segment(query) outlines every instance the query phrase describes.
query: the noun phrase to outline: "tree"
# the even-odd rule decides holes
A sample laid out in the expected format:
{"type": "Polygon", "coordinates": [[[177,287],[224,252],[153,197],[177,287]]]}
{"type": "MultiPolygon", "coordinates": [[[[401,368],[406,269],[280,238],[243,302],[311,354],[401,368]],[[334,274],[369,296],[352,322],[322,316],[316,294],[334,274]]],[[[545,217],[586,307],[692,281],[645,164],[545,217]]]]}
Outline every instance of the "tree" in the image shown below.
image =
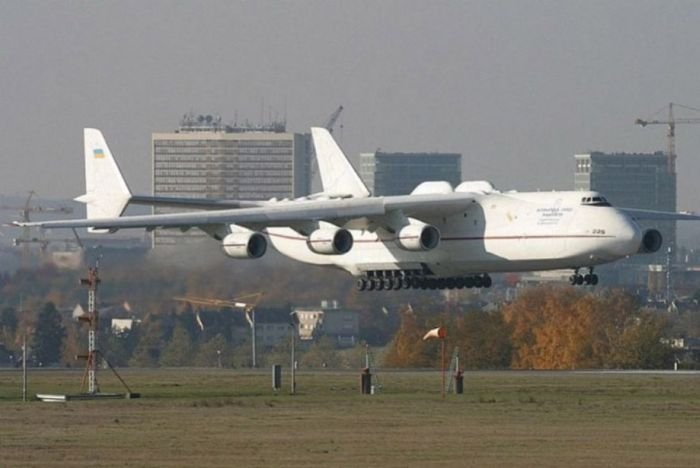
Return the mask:
{"type": "Polygon", "coordinates": [[[304,367],[315,368],[337,368],[340,364],[340,360],[332,340],[328,336],[322,337],[307,350],[303,355],[301,359],[301,363],[304,367]]]}
{"type": "Polygon", "coordinates": [[[673,354],[669,346],[661,342],[665,326],[665,321],[662,317],[656,316],[650,312],[645,312],[629,323],[621,335],[619,345],[613,358],[613,362],[617,367],[626,368],[652,369],[667,368],[671,365],[673,354]]]}
{"type": "Polygon", "coordinates": [[[62,323],[62,317],[52,302],[47,302],[42,309],[38,316],[35,328],[32,345],[36,359],[40,364],[46,366],[60,361],[63,345],[63,341],[66,334],[65,328],[62,323]]]}
{"type": "Polygon", "coordinates": [[[6,348],[10,349],[15,340],[16,331],[18,326],[18,320],[16,310],[10,307],[5,307],[0,314],[0,341],[6,348]]]}
{"type": "Polygon", "coordinates": [[[459,347],[462,360],[460,364],[461,368],[483,369],[506,368],[511,364],[512,347],[510,341],[510,330],[504,321],[501,312],[472,311],[467,313],[462,317],[456,320],[453,333],[454,337],[453,341],[459,347]]]}
{"type": "Polygon", "coordinates": [[[160,358],[160,365],[167,367],[176,367],[189,365],[192,359],[192,355],[194,348],[191,337],[185,328],[181,324],[177,324],[174,330],[171,338],[164,350],[160,358]]]}
{"type": "Polygon", "coordinates": [[[231,347],[222,334],[218,334],[200,346],[194,361],[194,365],[201,367],[231,367],[232,363],[232,356],[231,347]]]}
{"type": "Polygon", "coordinates": [[[408,309],[401,312],[401,324],[399,329],[390,343],[386,354],[384,358],[384,365],[390,367],[428,367],[432,365],[434,360],[434,356],[430,349],[422,338],[426,331],[426,327],[424,321],[419,319],[413,310],[408,309]]]}

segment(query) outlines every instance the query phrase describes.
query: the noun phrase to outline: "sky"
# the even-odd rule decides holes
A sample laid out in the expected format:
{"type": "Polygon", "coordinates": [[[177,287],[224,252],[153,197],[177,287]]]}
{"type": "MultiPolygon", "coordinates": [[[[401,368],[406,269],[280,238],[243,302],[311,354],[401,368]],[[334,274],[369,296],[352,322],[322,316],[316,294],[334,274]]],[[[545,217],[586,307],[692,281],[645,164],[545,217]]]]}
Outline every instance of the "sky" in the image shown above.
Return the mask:
{"type": "MultiPolygon", "coordinates": [[[[490,180],[501,190],[573,189],[574,153],[592,151],[654,151],[666,149],[665,126],[635,127],[635,118],[664,118],[669,101],[700,108],[700,1],[506,1],[190,1],[0,1],[0,194],[22,194],[32,188],[44,197],[73,197],[84,193],[82,127],[100,127],[134,192],[151,193],[150,133],[175,130],[184,112],[221,115],[224,122],[287,116],[288,130],[306,132],[310,126],[322,125],[340,104],[345,108],[334,134],[351,159],[368,150],[462,152],[464,180],[490,180]]],[[[696,189],[700,165],[700,125],[677,126],[679,209],[700,210],[700,191],[696,189]]],[[[676,117],[700,117],[700,113],[679,109],[676,117]]]]}

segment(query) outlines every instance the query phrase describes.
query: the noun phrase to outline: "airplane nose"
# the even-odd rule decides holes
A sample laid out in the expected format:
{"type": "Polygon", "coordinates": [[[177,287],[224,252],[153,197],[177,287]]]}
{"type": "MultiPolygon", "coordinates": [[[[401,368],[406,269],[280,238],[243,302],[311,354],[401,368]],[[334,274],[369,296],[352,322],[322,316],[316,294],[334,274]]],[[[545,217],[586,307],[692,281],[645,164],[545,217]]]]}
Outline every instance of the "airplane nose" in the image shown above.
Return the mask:
{"type": "Polygon", "coordinates": [[[640,247],[642,240],[642,233],[640,227],[632,220],[622,213],[617,213],[613,237],[608,245],[606,250],[615,257],[624,257],[636,254],[640,247]]]}

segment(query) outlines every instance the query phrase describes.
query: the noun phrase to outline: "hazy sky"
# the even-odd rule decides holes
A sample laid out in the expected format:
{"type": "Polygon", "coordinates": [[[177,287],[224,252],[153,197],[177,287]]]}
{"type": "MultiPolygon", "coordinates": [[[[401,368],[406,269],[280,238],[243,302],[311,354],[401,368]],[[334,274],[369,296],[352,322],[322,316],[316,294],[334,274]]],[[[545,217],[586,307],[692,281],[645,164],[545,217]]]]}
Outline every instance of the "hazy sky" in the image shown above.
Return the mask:
{"type": "MultiPolygon", "coordinates": [[[[666,149],[665,127],[634,127],[635,117],[648,117],[671,101],[700,108],[700,1],[343,1],[205,1],[0,1],[0,193],[22,193],[32,187],[43,196],[71,197],[83,193],[82,127],[102,128],[133,190],[150,192],[150,133],[174,130],[185,111],[218,114],[225,120],[260,120],[261,111],[287,115],[289,129],[298,132],[323,123],[339,103],[346,107],[335,135],[349,155],[378,148],[391,151],[452,151],[464,154],[464,179],[491,179],[500,189],[567,189],[573,187],[573,153],[584,151],[650,151],[666,149]]],[[[679,208],[700,210],[700,190],[696,189],[700,166],[700,125],[678,126],[679,208]]]]}

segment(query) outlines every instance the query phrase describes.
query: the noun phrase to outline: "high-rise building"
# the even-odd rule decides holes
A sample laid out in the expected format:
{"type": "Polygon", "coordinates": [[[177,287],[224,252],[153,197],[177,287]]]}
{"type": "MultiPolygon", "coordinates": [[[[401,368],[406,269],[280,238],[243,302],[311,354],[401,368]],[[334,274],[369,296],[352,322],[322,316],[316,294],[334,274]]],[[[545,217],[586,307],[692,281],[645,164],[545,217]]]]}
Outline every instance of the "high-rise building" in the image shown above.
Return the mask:
{"type": "MultiPolygon", "coordinates": [[[[593,152],[575,155],[575,190],[592,190],[600,192],[615,206],[621,207],[663,211],[676,211],[676,174],[669,170],[668,156],[661,152],[649,153],[614,153],[593,152]]],[[[666,264],[667,246],[675,246],[676,230],[675,222],[666,221],[642,222],[643,227],[659,229],[664,239],[664,246],[657,254],[638,256],[637,262],[652,264],[666,264]]]]}
{"type": "Polygon", "coordinates": [[[370,191],[376,196],[402,195],[411,193],[416,186],[425,181],[449,181],[454,187],[461,182],[461,154],[451,153],[391,153],[378,151],[374,153],[360,153],[360,175],[370,191]]]}
{"type": "MultiPolygon", "coordinates": [[[[219,118],[185,115],[178,131],[167,133],[153,133],[152,138],[153,172],[153,195],[160,196],[241,200],[262,200],[300,197],[308,194],[310,189],[310,139],[308,135],[287,132],[283,123],[259,127],[222,126],[219,118]]],[[[201,240],[204,234],[196,230],[185,233],[175,230],[155,230],[153,246],[167,245],[201,240]]],[[[183,211],[159,207],[154,209],[155,213],[183,211]]]]}

